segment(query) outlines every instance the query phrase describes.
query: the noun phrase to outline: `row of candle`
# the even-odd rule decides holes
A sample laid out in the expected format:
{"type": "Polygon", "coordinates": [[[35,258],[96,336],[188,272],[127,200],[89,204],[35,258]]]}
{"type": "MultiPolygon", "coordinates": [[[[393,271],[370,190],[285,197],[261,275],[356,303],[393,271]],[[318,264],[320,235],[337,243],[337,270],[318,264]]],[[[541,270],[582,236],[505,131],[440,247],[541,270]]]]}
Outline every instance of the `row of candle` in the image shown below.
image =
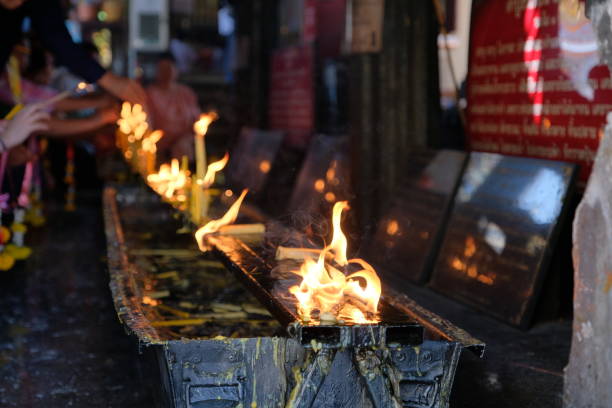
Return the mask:
{"type": "Polygon", "coordinates": [[[214,182],[215,174],[224,168],[230,158],[227,154],[222,159],[207,166],[205,138],[209,125],[218,118],[215,112],[203,114],[194,124],[194,141],[196,168],[194,175],[189,171],[187,157],[182,157],[182,163],[176,158],[172,159],[170,163],[161,164],[157,172],[157,143],[163,136],[163,132],[159,130],[151,130],[148,123],[148,117],[141,105],[125,102],[122,107],[120,120],[118,120],[117,143],[127,161],[135,172],[139,172],[152,189],[158,193],[163,199],[187,214],[194,224],[199,225],[207,218],[210,201],[210,187],[214,182]]]}

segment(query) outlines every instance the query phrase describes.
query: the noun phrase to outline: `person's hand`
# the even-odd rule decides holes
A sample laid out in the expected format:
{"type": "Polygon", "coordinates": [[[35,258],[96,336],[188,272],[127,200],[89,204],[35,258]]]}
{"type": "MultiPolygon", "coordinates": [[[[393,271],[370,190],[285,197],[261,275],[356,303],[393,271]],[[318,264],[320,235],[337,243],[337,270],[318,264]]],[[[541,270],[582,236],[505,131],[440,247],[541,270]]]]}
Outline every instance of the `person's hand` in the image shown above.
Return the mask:
{"type": "Polygon", "coordinates": [[[85,100],[91,104],[90,108],[97,109],[103,109],[108,108],[112,106],[117,106],[117,98],[109,93],[104,92],[90,97],[81,98],[79,99],[85,100]]]}
{"type": "Polygon", "coordinates": [[[23,108],[14,118],[9,121],[5,130],[0,136],[1,141],[0,146],[10,149],[22,143],[34,132],[43,131],[48,129],[48,124],[49,114],[42,109],[41,104],[30,104],[23,108]]]}
{"type": "Polygon", "coordinates": [[[133,103],[137,103],[143,106],[146,102],[146,93],[140,84],[135,80],[123,77],[117,76],[110,72],[106,72],[98,81],[98,84],[104,88],[109,92],[124,101],[127,101],[133,103]]]}

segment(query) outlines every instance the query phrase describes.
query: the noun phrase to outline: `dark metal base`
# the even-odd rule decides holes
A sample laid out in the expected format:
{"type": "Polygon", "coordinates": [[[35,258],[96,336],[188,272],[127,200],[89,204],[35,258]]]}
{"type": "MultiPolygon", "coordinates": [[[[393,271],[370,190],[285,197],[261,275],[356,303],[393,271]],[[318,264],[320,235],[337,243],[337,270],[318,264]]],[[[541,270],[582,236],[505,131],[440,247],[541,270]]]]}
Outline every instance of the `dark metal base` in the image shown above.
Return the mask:
{"type": "MultiPolygon", "coordinates": [[[[247,408],[266,407],[310,407],[443,408],[448,406],[454,375],[462,348],[468,344],[481,344],[463,332],[456,341],[448,341],[453,337],[446,333],[446,339],[427,340],[417,345],[388,344],[384,347],[350,347],[340,344],[305,347],[296,340],[288,337],[277,337],[186,339],[177,340],[165,338],[150,323],[143,312],[137,280],[131,276],[136,267],[131,263],[120,220],[115,189],[107,188],[104,195],[104,205],[111,287],[118,316],[138,343],[144,374],[151,380],[158,405],[168,407],[210,408],[237,407],[247,408]]],[[[447,326],[454,330],[458,329],[434,315],[430,324],[423,323],[423,311],[417,308],[414,317],[427,329],[426,338],[444,338],[443,327],[447,326]]]]}
{"type": "Polygon", "coordinates": [[[141,346],[140,357],[143,371],[156,395],[157,406],[198,408],[211,407],[278,407],[311,408],[378,407],[437,408],[448,407],[453,380],[461,349],[457,343],[427,341],[418,347],[394,348],[383,350],[341,350],[323,349],[317,352],[305,349],[294,340],[285,338],[253,338],[243,339],[171,341],[164,344],[141,346]]]}

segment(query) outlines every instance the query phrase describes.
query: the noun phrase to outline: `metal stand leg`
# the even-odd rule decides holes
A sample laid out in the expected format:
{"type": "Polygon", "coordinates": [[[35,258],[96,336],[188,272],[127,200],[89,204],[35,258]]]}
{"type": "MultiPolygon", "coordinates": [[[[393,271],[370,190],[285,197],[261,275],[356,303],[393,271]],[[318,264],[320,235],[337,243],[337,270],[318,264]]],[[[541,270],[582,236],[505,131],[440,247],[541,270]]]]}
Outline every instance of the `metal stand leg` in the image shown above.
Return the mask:
{"type": "Polygon", "coordinates": [[[311,408],[321,385],[330,369],[335,354],[335,350],[327,348],[323,348],[315,355],[314,360],[304,371],[302,381],[298,383],[291,393],[288,403],[286,404],[286,408],[311,408]]]}

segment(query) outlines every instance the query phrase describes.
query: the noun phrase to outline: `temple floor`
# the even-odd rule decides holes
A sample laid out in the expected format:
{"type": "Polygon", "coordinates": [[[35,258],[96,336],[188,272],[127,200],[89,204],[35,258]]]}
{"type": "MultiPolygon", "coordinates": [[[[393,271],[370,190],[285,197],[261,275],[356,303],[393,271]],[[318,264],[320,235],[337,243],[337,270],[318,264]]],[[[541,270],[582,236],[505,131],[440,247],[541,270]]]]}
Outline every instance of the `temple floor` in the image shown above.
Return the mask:
{"type": "Polygon", "coordinates": [[[77,210],[73,213],[65,213],[59,203],[48,203],[46,208],[48,223],[45,227],[29,232],[26,240],[35,249],[30,259],[8,272],[0,272],[0,407],[152,407],[153,403],[139,384],[139,376],[135,363],[135,349],[118,321],[113,307],[105,264],[105,241],[99,191],[79,192],[77,210]]]}

